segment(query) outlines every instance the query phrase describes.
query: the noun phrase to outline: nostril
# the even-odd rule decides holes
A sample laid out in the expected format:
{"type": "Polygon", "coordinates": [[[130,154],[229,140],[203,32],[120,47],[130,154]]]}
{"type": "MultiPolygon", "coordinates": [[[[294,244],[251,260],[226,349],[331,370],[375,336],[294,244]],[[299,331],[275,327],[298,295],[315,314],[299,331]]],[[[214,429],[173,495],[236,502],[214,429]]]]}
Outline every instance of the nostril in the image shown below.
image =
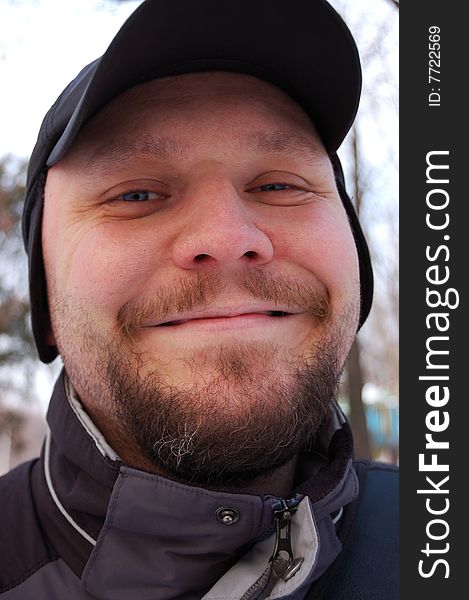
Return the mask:
{"type": "Polygon", "coordinates": [[[207,258],[210,256],[207,254],[200,254],[194,257],[194,261],[198,263],[202,262],[207,258]]]}
{"type": "Polygon", "coordinates": [[[243,255],[249,258],[255,258],[257,257],[257,253],[254,251],[248,251],[243,255]]]}

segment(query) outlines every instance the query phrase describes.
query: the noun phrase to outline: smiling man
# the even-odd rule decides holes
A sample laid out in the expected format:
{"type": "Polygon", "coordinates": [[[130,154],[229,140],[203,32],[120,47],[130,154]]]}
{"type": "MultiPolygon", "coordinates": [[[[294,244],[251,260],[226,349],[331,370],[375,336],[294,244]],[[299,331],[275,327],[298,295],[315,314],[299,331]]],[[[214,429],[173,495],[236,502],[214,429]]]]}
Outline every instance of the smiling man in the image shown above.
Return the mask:
{"type": "Polygon", "coordinates": [[[33,328],[40,356],[47,363],[59,353],[65,366],[55,388],[48,416],[50,428],[41,458],[12,472],[1,481],[9,527],[1,527],[5,546],[13,549],[0,569],[1,590],[6,598],[199,599],[395,598],[395,521],[375,530],[371,541],[364,529],[392,519],[394,509],[381,500],[379,511],[370,493],[395,494],[394,473],[381,466],[353,465],[350,429],[334,398],[347,353],[371,306],[372,278],[367,246],[345,190],[336,151],[354,118],[360,90],[360,70],[354,42],[340,17],[324,1],[296,1],[287,7],[254,2],[229,7],[226,3],[146,0],[128,20],[103,57],[83,70],[46,115],[29,167],[23,229],[29,255],[33,328]],[[377,564],[376,553],[388,555],[389,564],[377,564]]]}
{"type": "Polygon", "coordinates": [[[331,162],[307,115],[280,90],[249,75],[213,72],[170,77],[137,86],[114,99],[85,126],[68,154],[47,172],[42,233],[52,326],[49,344],[57,345],[74,388],[103,435],[127,464],[207,485],[238,485],[268,474],[294,457],[321,425],[358,324],[359,305],[358,260],[352,233],[336,185],[331,162]]]}

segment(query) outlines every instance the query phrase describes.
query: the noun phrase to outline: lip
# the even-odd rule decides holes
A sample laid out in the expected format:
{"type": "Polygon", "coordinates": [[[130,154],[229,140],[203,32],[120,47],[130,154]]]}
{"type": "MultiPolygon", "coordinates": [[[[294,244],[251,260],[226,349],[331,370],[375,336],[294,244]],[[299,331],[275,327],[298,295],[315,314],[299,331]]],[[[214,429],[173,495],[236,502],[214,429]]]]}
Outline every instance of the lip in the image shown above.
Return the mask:
{"type": "Polygon", "coordinates": [[[169,315],[162,321],[156,321],[145,323],[143,327],[156,327],[167,328],[173,330],[188,326],[235,327],[259,324],[282,320],[304,311],[293,310],[289,307],[277,305],[264,305],[254,305],[208,308],[198,311],[169,315]],[[284,315],[275,317],[274,313],[287,313],[284,315]]]}
{"type": "Polygon", "coordinates": [[[287,314],[283,316],[272,316],[267,313],[246,313],[230,316],[220,316],[196,318],[178,321],[172,324],[165,325],[163,324],[156,327],[154,329],[173,335],[189,333],[195,334],[228,332],[232,331],[237,332],[242,330],[258,328],[260,330],[265,330],[271,328],[277,328],[279,325],[288,321],[296,315],[292,314],[287,314]]]}

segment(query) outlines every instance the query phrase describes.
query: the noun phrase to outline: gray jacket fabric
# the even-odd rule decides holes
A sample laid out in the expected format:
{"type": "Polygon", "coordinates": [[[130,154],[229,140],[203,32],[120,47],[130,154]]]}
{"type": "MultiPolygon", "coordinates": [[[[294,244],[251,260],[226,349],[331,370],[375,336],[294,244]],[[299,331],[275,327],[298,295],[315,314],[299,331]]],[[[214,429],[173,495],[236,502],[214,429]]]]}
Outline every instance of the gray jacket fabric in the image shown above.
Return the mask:
{"type": "Polygon", "coordinates": [[[217,492],[183,484],[124,466],[82,409],[63,372],[56,384],[48,413],[49,430],[40,458],[20,466],[0,479],[0,598],[7,600],[99,599],[105,600],[257,600],[264,598],[291,600],[327,596],[311,595],[312,587],[324,579],[342,549],[342,538],[358,495],[358,479],[352,460],[352,439],[348,424],[338,408],[334,410],[319,447],[300,456],[296,485],[290,497],[283,499],[268,495],[217,492]],[[291,543],[298,570],[288,578],[283,554],[275,561],[270,561],[278,535],[276,530],[281,512],[291,515],[291,543]]]}

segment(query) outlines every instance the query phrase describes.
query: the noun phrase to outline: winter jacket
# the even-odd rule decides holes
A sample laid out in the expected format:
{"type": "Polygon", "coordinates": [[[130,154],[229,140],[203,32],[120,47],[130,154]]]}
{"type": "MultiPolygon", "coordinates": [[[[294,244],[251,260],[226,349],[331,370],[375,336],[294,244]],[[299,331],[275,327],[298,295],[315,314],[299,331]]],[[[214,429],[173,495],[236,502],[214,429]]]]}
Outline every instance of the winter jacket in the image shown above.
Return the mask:
{"type": "Polygon", "coordinates": [[[300,455],[295,487],[289,498],[212,491],[176,482],[123,465],[81,406],[63,372],[56,383],[47,417],[49,428],[40,458],[23,464],[0,479],[0,600],[79,600],[93,598],[103,600],[258,600],[265,598],[289,600],[320,599],[393,600],[397,598],[397,493],[395,469],[383,465],[352,462],[352,439],[349,425],[337,406],[332,409],[329,424],[316,448],[300,455]],[[283,550],[271,561],[276,543],[279,550],[283,550]]]}

